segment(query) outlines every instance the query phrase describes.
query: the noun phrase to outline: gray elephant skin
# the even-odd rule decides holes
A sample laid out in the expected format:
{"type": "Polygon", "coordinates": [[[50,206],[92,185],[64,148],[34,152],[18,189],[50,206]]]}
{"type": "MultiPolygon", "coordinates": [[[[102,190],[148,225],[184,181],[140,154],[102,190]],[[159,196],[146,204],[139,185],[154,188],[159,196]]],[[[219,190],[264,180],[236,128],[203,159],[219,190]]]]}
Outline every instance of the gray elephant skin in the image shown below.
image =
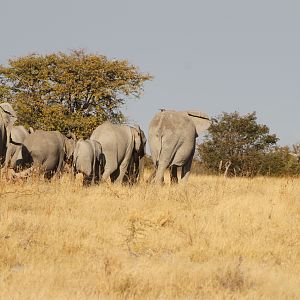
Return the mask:
{"type": "Polygon", "coordinates": [[[17,114],[9,103],[1,103],[0,106],[0,163],[3,164],[5,160],[7,148],[9,144],[9,141],[12,128],[14,124],[17,119],[17,114]]]}
{"type": "Polygon", "coordinates": [[[123,183],[126,172],[131,176],[137,176],[138,172],[137,169],[140,171],[142,163],[142,158],[144,157],[146,140],[144,133],[138,126],[134,127],[123,125],[113,124],[108,121],[106,121],[95,129],[89,139],[98,141],[101,145],[105,160],[104,171],[101,179],[105,181],[109,178],[114,182],[123,183]]]}
{"type": "MultiPolygon", "coordinates": [[[[57,131],[50,131],[38,130],[26,137],[17,156],[19,165],[28,169],[17,174],[21,177],[26,176],[36,167],[39,167],[44,174],[45,178],[49,179],[56,173],[61,173],[63,169],[65,162],[71,158],[73,154],[75,146],[75,139],[69,138],[57,131]]],[[[14,169],[17,166],[13,165],[14,169]]]]}
{"type": "Polygon", "coordinates": [[[146,146],[146,142],[147,140],[145,135],[143,131],[138,127],[136,127],[141,133],[141,137],[142,143],[140,149],[140,150],[133,149],[133,151],[127,170],[123,179],[123,183],[134,184],[140,182],[143,178],[145,162],[146,146]]]}
{"type": "Polygon", "coordinates": [[[20,149],[22,144],[23,144],[25,139],[29,134],[29,133],[25,128],[24,126],[13,126],[11,130],[10,139],[7,149],[4,167],[6,168],[10,167],[10,162],[14,165],[15,165],[17,158],[18,149],[20,149]]]}
{"type": "Polygon", "coordinates": [[[164,173],[167,168],[170,168],[171,183],[178,183],[177,171],[177,167],[182,167],[181,174],[181,179],[186,182],[190,173],[192,161],[195,150],[196,139],[198,135],[207,129],[211,123],[208,116],[202,112],[194,111],[185,111],[181,112],[173,111],[163,111],[156,114],[152,120],[149,127],[149,143],[151,154],[155,169],[154,173],[151,175],[150,180],[156,183],[163,183],[164,179],[164,173]]]}
{"type": "Polygon", "coordinates": [[[81,139],[76,142],[76,144],[73,156],[72,170],[74,177],[78,173],[83,173],[83,185],[86,186],[90,185],[92,183],[98,183],[101,178],[101,170],[103,163],[103,159],[102,148],[100,143],[94,140],[85,140],[81,139]]]}

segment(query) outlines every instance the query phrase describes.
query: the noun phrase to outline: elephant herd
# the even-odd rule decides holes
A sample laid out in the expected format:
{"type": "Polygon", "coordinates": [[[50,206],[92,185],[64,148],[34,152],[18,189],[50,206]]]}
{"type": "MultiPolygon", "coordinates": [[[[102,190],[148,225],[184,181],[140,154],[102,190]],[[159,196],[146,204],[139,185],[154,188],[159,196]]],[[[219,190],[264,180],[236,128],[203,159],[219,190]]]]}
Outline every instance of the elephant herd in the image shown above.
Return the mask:
{"type": "MultiPolygon", "coordinates": [[[[107,121],[95,128],[89,139],[77,139],[72,133],[65,135],[57,131],[31,130],[28,131],[22,126],[13,126],[17,118],[17,114],[9,103],[1,103],[0,108],[0,160],[4,170],[12,169],[13,177],[27,177],[36,169],[43,173],[45,178],[49,179],[55,174],[61,174],[66,165],[70,164],[73,176],[79,173],[83,173],[83,184],[87,185],[109,180],[118,183],[135,183],[139,181],[143,173],[146,150],[146,136],[139,126],[134,126],[115,124],[107,121]]],[[[181,181],[187,181],[191,168],[192,161],[195,150],[196,137],[210,126],[210,119],[206,114],[196,111],[186,111],[180,112],[168,110],[162,110],[152,118],[149,128],[149,145],[154,166],[154,170],[148,181],[156,183],[163,183],[165,170],[169,168],[171,183],[178,183],[177,168],[181,166],[181,181]]]]}

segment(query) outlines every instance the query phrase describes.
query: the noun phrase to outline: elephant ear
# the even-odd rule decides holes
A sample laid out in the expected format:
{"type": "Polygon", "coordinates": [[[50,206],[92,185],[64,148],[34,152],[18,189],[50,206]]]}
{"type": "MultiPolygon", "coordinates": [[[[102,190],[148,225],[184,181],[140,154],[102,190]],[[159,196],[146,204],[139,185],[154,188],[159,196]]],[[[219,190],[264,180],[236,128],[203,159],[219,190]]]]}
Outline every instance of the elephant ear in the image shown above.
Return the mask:
{"type": "Polygon", "coordinates": [[[141,156],[143,157],[146,153],[146,145],[147,139],[143,131],[143,130],[140,129],[140,133],[142,145],[140,155],[141,156]]]}
{"type": "Polygon", "coordinates": [[[145,155],[146,151],[146,144],[147,140],[145,135],[143,131],[139,126],[140,125],[135,125],[133,126],[135,127],[131,128],[133,133],[135,145],[134,147],[135,149],[138,153],[139,157],[143,157],[145,155]]]}
{"type": "Polygon", "coordinates": [[[74,133],[72,133],[69,131],[64,137],[64,149],[66,156],[67,160],[68,160],[73,156],[76,144],[76,137],[74,133]]]}
{"type": "Polygon", "coordinates": [[[72,156],[74,154],[75,146],[76,143],[75,140],[67,138],[66,136],[65,138],[64,145],[64,149],[66,156],[67,160],[69,160],[72,156]]]}
{"type": "Polygon", "coordinates": [[[4,123],[6,127],[12,127],[15,122],[17,119],[17,115],[13,108],[12,107],[9,103],[1,103],[0,106],[0,112],[1,118],[4,123]]]}
{"type": "Polygon", "coordinates": [[[95,151],[95,155],[98,160],[99,158],[102,153],[102,148],[101,144],[97,141],[95,140],[91,140],[91,142],[93,145],[95,151]]]}
{"type": "Polygon", "coordinates": [[[188,116],[193,122],[195,126],[196,130],[198,136],[203,132],[208,129],[211,124],[210,118],[205,113],[196,111],[188,111],[186,112],[188,116]]]}
{"type": "Polygon", "coordinates": [[[4,125],[6,129],[6,137],[7,135],[6,142],[6,146],[8,147],[9,145],[11,133],[11,131],[15,122],[17,119],[17,114],[9,103],[1,103],[0,106],[0,123],[2,122],[4,125]]]}
{"type": "Polygon", "coordinates": [[[142,144],[141,137],[141,130],[139,126],[138,125],[134,125],[134,127],[130,127],[133,138],[134,144],[134,149],[138,152],[140,151],[141,145],[142,144]]]}

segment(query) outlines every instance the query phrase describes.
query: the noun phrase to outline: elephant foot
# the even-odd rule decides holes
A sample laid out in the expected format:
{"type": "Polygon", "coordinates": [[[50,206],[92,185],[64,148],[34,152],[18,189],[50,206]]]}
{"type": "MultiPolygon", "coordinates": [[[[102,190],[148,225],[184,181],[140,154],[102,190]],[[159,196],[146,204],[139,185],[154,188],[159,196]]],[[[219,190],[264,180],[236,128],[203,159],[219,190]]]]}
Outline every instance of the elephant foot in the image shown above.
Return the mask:
{"type": "Polygon", "coordinates": [[[177,177],[173,177],[170,179],[171,185],[175,185],[178,184],[178,178],[177,177]]]}
{"type": "Polygon", "coordinates": [[[11,179],[13,176],[14,170],[10,168],[6,167],[4,167],[0,170],[1,174],[0,172],[0,178],[2,179],[11,180],[11,179]]]}
{"type": "Polygon", "coordinates": [[[26,178],[31,174],[34,169],[34,167],[31,167],[26,170],[19,172],[18,173],[13,170],[12,171],[12,176],[14,179],[21,178],[26,178]]]}

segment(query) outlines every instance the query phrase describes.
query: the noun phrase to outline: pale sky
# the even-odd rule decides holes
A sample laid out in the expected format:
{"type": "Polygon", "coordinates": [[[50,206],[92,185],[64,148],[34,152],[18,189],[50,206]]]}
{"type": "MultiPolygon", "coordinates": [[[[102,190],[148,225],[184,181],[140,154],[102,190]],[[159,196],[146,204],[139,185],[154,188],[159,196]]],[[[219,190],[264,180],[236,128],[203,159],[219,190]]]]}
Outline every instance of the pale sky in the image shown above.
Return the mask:
{"type": "Polygon", "coordinates": [[[89,52],[103,54],[110,58],[126,59],[131,63],[139,66],[142,72],[148,72],[156,78],[145,84],[145,93],[139,101],[129,100],[125,112],[130,119],[136,121],[147,133],[150,120],[160,108],[180,110],[196,109],[215,116],[223,111],[231,112],[236,110],[243,114],[253,111],[257,112],[259,122],[268,125],[273,133],[277,134],[282,145],[300,143],[300,1],[280,0],[225,0],[107,0],[0,0],[0,64],[4,64],[11,58],[26,55],[33,52],[43,54],[81,48],[89,52]]]}

